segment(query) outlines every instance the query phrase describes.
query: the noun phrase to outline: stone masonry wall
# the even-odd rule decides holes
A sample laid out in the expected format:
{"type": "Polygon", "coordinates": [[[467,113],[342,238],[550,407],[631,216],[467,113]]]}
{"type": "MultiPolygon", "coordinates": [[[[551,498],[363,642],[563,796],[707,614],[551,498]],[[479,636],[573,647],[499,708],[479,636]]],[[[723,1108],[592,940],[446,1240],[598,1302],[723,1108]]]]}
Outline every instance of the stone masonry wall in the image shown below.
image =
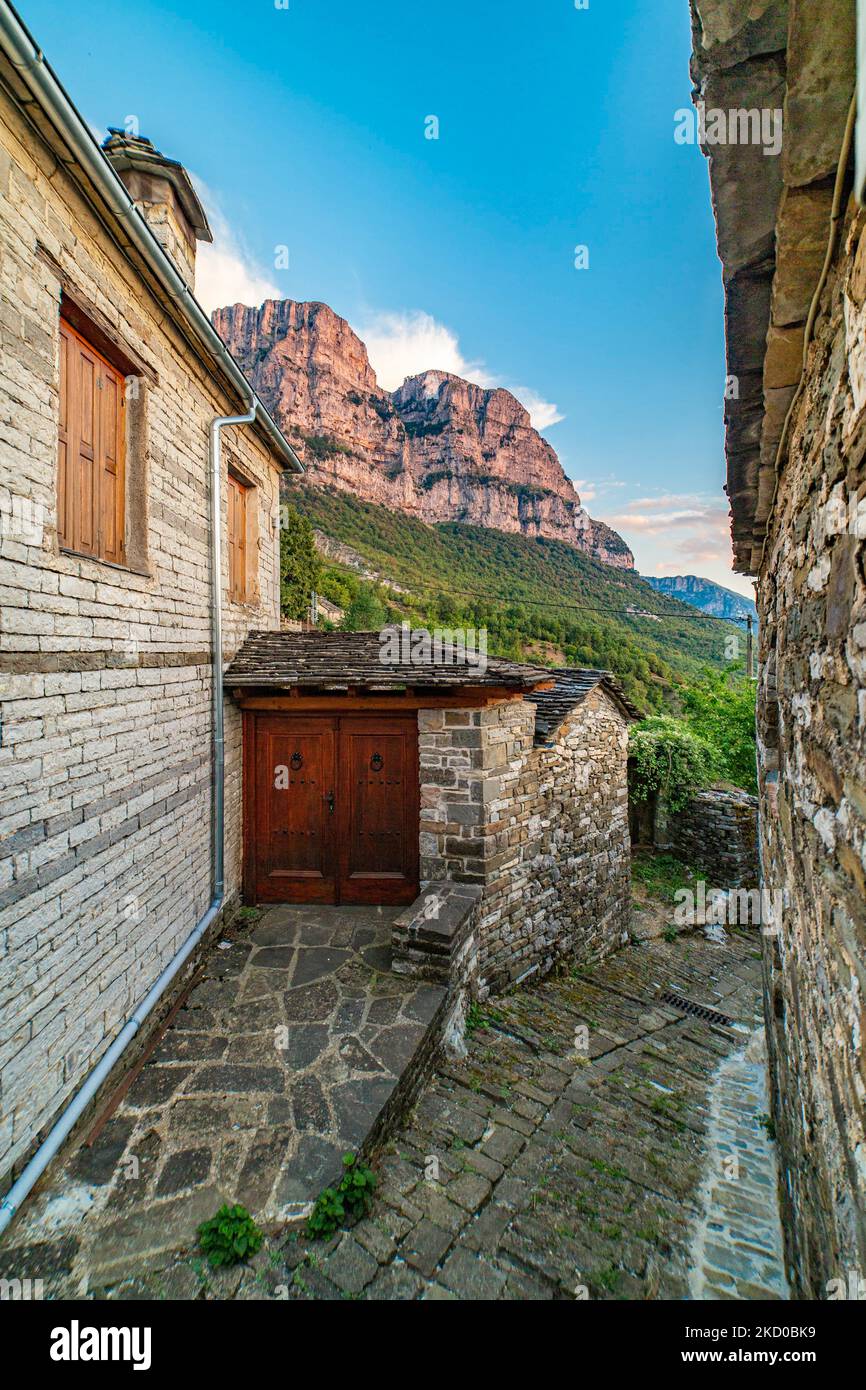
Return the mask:
{"type": "Polygon", "coordinates": [[[757,850],[757,799],[742,790],[713,788],[696,794],[684,811],[667,815],[664,839],[679,858],[703,871],[714,888],[757,888],[759,881],[757,850]]]}
{"type": "Polygon", "coordinates": [[[533,747],[535,707],[521,700],[506,701],[481,710],[425,711],[419,715],[421,772],[422,874],[423,879],[480,883],[484,889],[477,925],[480,994],[498,990],[534,971],[546,971],[564,954],[596,959],[619,944],[628,928],[630,898],[626,771],[628,722],[604,693],[594,690],[561,726],[552,747],[533,747]]]}
{"type": "MultiPolygon", "coordinates": [[[[0,429],[0,693],[3,733],[0,760],[0,1179],[20,1164],[99,1057],[208,905],[210,894],[210,611],[207,426],[212,415],[236,411],[239,402],[218,387],[121,254],[55,158],[4,97],[0,106],[0,429]],[[135,568],[125,569],[59,552],[56,525],[60,277],[90,303],[146,367],[137,413],[141,469],[127,499],[127,525],[143,537],[135,568]]],[[[224,606],[226,658],[232,654],[250,626],[274,627],[278,619],[276,506],[279,473],[263,444],[249,429],[226,431],[227,457],[256,484],[258,592],[250,604],[224,606]]],[[[234,894],[240,875],[240,718],[229,706],[227,724],[227,885],[234,894]]]]}
{"type": "Polygon", "coordinates": [[[863,214],[849,212],[836,262],[824,292],[803,393],[793,416],[789,455],[781,475],[759,583],[760,653],[758,720],[761,815],[760,844],[765,886],[783,893],[785,906],[779,935],[765,940],[765,967],[775,1114],[784,1169],[782,1186],[793,1280],[805,1296],[826,1297],[826,1283],[854,1269],[866,1275],[866,1055],[864,1049],[866,970],[866,584],[863,543],[866,532],[866,250],[863,214]]]}

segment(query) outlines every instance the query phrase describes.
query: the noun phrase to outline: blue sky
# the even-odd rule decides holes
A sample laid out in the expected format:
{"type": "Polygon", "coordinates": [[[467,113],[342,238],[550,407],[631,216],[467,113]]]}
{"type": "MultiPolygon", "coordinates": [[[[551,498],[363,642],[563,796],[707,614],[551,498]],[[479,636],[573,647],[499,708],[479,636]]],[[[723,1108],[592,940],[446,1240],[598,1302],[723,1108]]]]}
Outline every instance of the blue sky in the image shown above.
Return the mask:
{"type": "Polygon", "coordinates": [[[696,146],[674,143],[674,112],[690,104],[688,0],[593,0],[579,11],[572,0],[367,0],[289,0],[286,9],[269,0],[193,0],[96,7],[91,0],[21,0],[22,14],[84,116],[101,131],[135,116],[144,134],[201,180],[218,241],[200,260],[200,289],[206,305],[278,295],[326,301],[367,340],[379,379],[388,387],[410,372],[437,367],[514,389],[532,411],[592,513],[623,532],[645,573],[700,573],[748,593],[749,581],[731,575],[723,478],[723,304],[705,162],[696,146]],[[588,247],[589,268],[575,269],[575,246],[588,247]],[[288,269],[275,268],[275,247],[288,247],[288,269]]]}

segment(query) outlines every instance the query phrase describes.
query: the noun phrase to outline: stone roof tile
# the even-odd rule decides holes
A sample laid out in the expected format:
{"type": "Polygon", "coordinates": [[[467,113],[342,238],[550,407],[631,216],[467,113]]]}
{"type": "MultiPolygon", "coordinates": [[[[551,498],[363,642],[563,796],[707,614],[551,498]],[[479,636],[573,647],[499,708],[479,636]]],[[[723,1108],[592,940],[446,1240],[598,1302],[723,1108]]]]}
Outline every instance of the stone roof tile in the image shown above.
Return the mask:
{"type": "Polygon", "coordinates": [[[535,691],[527,695],[527,700],[536,705],[535,737],[536,744],[548,743],[565,718],[597,687],[601,686],[630,720],[639,720],[642,716],[611,672],[586,668],[557,668],[551,675],[555,676],[556,684],[552,689],[535,691]]]}
{"type": "Polygon", "coordinates": [[[526,692],[555,677],[551,670],[490,657],[482,668],[473,654],[456,647],[442,647],[442,662],[383,662],[385,647],[378,632],[344,633],[273,631],[252,631],[228,666],[223,681],[228,685],[279,688],[297,687],[335,693],[358,687],[374,692],[414,687],[497,686],[526,692]]]}

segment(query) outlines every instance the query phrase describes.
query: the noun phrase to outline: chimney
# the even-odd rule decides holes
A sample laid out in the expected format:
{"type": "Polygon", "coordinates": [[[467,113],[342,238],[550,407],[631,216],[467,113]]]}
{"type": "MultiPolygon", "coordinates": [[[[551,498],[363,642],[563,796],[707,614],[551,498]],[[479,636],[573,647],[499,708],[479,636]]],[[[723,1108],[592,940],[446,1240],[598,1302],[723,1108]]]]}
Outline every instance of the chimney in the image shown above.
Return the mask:
{"type": "Polygon", "coordinates": [[[195,286],[196,240],[212,242],[213,238],[205,213],[187,172],[182,165],[160,153],[148,139],[109,127],[109,134],[102,146],[103,151],[119,175],[133,200],[180,275],[192,291],[195,286]]]}

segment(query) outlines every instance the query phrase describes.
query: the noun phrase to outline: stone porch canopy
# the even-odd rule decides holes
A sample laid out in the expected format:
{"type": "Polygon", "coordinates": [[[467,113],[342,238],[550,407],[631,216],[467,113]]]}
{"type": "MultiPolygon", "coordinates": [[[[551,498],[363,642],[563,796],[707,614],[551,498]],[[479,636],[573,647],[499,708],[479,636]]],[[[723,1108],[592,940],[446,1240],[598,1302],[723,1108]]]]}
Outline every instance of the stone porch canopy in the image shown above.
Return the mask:
{"type": "Polygon", "coordinates": [[[463,687],[479,687],[500,690],[519,696],[553,683],[555,673],[549,669],[493,658],[480,662],[458,646],[444,645],[441,661],[404,661],[382,662],[383,643],[378,632],[343,633],[252,631],[224,673],[226,686],[331,694],[400,692],[413,689],[434,689],[443,693],[463,687]]]}
{"type": "Polygon", "coordinates": [[[558,668],[550,673],[556,677],[550,689],[539,689],[525,697],[536,706],[535,725],[535,746],[551,746],[562,723],[594,690],[601,688],[630,721],[639,721],[643,716],[627,696],[616,678],[610,672],[586,668],[558,668]]]}
{"type": "Polygon", "coordinates": [[[825,0],[818,6],[798,0],[762,0],[747,6],[736,0],[691,0],[693,39],[692,73],[695,102],[704,106],[709,133],[711,113],[781,112],[783,133],[781,153],[774,154],[757,142],[705,141],[725,293],[726,365],[725,417],[728,497],[730,502],[735,571],[753,575],[758,572],[776,492],[777,472],[792,404],[801,380],[810,314],[830,241],[834,186],[850,113],[855,77],[855,7],[851,0],[825,0]]]}

